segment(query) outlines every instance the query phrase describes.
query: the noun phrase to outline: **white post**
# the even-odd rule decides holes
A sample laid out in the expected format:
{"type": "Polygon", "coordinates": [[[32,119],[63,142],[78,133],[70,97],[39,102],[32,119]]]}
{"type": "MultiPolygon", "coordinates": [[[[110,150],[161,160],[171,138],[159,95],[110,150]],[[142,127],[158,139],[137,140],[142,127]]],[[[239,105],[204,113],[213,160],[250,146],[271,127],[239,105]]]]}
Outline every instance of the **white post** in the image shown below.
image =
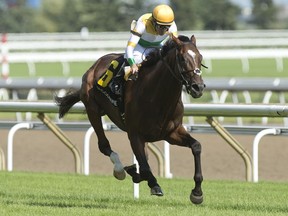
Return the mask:
{"type": "Polygon", "coordinates": [[[90,153],[89,155],[90,147],[90,143],[91,135],[92,135],[94,131],[93,127],[90,127],[87,131],[85,135],[84,142],[84,152],[83,150],[84,154],[83,158],[84,160],[84,175],[89,175],[89,165],[90,153]]]}
{"type": "MultiPolygon", "coordinates": [[[[27,101],[36,101],[38,100],[37,89],[35,88],[31,88],[33,89],[30,89],[27,97],[27,101]]],[[[30,112],[26,112],[26,121],[31,121],[32,119],[32,113],[30,112]]]]}
{"type": "Polygon", "coordinates": [[[164,141],[164,156],[165,162],[164,160],[165,164],[165,177],[168,178],[172,178],[173,176],[173,175],[170,171],[170,144],[166,141],[164,141]]]}
{"type": "Polygon", "coordinates": [[[283,58],[279,56],[280,57],[277,57],[275,58],[277,67],[277,71],[279,72],[283,72],[284,69],[283,58]]]}
{"type": "Polygon", "coordinates": [[[8,60],[7,56],[8,58],[8,53],[7,38],[7,34],[5,33],[3,34],[2,35],[2,47],[1,51],[2,55],[2,71],[1,76],[5,79],[7,79],[9,75],[9,65],[8,60]]]}
{"type": "MultiPolygon", "coordinates": [[[[273,93],[271,92],[273,91],[268,90],[270,91],[266,91],[262,102],[264,104],[268,104],[270,103],[270,99],[271,99],[273,93]]],[[[263,125],[267,125],[268,123],[268,117],[262,117],[262,123],[263,125]]]]}
{"type": "MultiPolygon", "coordinates": [[[[84,175],[89,175],[90,170],[89,165],[90,167],[90,161],[89,163],[90,157],[90,143],[91,137],[94,132],[94,128],[92,126],[86,131],[84,139],[83,161],[84,159],[84,175]]],[[[108,124],[103,124],[104,131],[105,130],[109,130],[111,129],[108,124]]]]}
{"type": "MultiPolygon", "coordinates": [[[[133,183],[134,194],[134,198],[137,199],[139,199],[139,193],[140,195],[139,188],[139,183],[133,183]]],[[[133,164],[136,164],[137,173],[139,173],[139,165],[137,160],[134,154],[133,155],[133,164]]]]}
{"type": "Polygon", "coordinates": [[[270,129],[265,129],[259,132],[255,137],[253,143],[253,182],[256,183],[258,182],[258,147],[261,139],[266,135],[271,134],[276,135],[281,133],[281,131],[280,129],[272,128],[270,129]]]}
{"type": "Polygon", "coordinates": [[[248,73],[249,71],[249,60],[246,58],[241,58],[242,66],[242,70],[244,73],[248,73]]]}
{"type": "Polygon", "coordinates": [[[8,171],[12,171],[13,169],[13,144],[14,134],[20,129],[24,128],[29,129],[33,128],[33,124],[31,123],[19,123],[15,125],[10,129],[10,130],[8,134],[7,152],[7,169],[8,171]]]}

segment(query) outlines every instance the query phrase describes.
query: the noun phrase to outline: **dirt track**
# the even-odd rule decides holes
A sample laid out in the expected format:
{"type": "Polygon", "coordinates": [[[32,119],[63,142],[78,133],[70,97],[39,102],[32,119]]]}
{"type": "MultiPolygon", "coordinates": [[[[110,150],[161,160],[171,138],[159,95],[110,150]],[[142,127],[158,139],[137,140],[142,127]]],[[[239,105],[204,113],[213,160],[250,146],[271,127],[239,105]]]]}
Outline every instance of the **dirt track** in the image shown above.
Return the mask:
{"type": "MultiPolygon", "coordinates": [[[[29,130],[21,130],[16,133],[14,140],[13,169],[18,171],[53,172],[73,172],[75,171],[72,153],[49,131],[29,130]]],[[[202,143],[202,163],[203,175],[205,179],[245,180],[245,165],[243,159],[216,133],[214,134],[194,134],[194,137],[202,143]]],[[[288,181],[288,173],[287,169],[288,159],[288,150],[287,137],[283,136],[266,136],[261,141],[259,151],[259,180],[288,181]]],[[[171,146],[171,170],[173,177],[192,178],[194,171],[194,164],[191,150],[175,146],[171,146]]],[[[98,150],[96,136],[93,135],[91,141],[90,164],[90,173],[105,174],[110,175],[112,172],[112,164],[109,159],[101,154],[98,150]]],[[[107,132],[109,138],[114,151],[118,152],[124,164],[127,165],[132,163],[132,152],[126,134],[121,132],[107,132]]],[[[85,132],[73,132],[69,131],[65,132],[79,149],[82,153],[85,132]]],[[[249,136],[239,135],[235,138],[252,154],[252,143],[255,136],[249,136]]],[[[0,130],[0,145],[6,156],[8,130],[0,130]]],[[[156,159],[151,153],[148,158],[154,174],[158,175],[158,171],[156,159]]],[[[159,141],[158,145],[162,148],[163,144],[159,141]]]]}

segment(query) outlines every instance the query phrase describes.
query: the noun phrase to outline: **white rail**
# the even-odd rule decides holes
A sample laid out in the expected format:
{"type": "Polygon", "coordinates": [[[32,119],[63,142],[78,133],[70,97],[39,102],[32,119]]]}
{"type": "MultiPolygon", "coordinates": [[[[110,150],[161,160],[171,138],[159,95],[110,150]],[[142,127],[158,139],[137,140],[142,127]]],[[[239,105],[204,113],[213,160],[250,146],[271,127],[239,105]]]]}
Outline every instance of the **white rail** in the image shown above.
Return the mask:
{"type": "MultiPolygon", "coordinates": [[[[129,32],[97,32],[88,34],[84,37],[77,33],[61,33],[49,34],[45,33],[31,34],[8,34],[7,39],[7,43],[0,44],[0,50],[6,50],[8,54],[6,58],[9,63],[27,63],[31,68],[34,63],[43,62],[62,62],[63,64],[68,62],[91,61],[95,61],[105,54],[113,52],[120,53],[124,52],[129,36],[129,32]]],[[[244,73],[249,71],[249,63],[248,59],[263,58],[271,58],[276,59],[277,71],[283,71],[283,59],[288,57],[288,30],[262,31],[254,31],[181,31],[178,33],[189,36],[193,34],[197,37],[197,44],[201,51],[208,65],[211,59],[241,59],[244,73]]],[[[0,56],[0,61],[2,61],[2,56],[0,56]]],[[[210,70],[213,68],[210,65],[210,70]]]]}
{"type": "MultiPolygon", "coordinates": [[[[227,116],[258,117],[288,117],[288,106],[284,105],[268,105],[244,104],[240,105],[230,104],[184,104],[184,115],[189,116],[206,116],[210,117],[215,116],[227,116]]],[[[52,102],[0,102],[0,112],[25,112],[48,113],[58,113],[58,107],[52,102]]],[[[254,160],[252,172],[253,176],[253,181],[258,183],[258,148],[260,140],[264,135],[273,133],[274,134],[281,134],[282,130],[279,128],[273,128],[270,130],[266,130],[258,134],[254,141],[253,148],[253,152],[254,160]]],[[[83,113],[84,107],[82,103],[78,103],[71,109],[70,113],[83,113]]],[[[10,140],[8,148],[9,152],[8,156],[11,158],[12,146],[10,140]]],[[[11,169],[12,163],[12,159],[9,159],[8,163],[9,167],[7,168],[11,169]]],[[[31,127],[27,124],[20,125],[22,129],[23,127],[27,128],[31,127]]],[[[11,134],[20,129],[17,125],[17,128],[13,128],[11,134]]],[[[170,170],[166,170],[168,176],[165,177],[171,177],[170,170]]],[[[85,137],[85,141],[90,139],[88,135],[85,137]]],[[[85,175],[90,170],[86,170],[85,175]]],[[[287,127],[285,132],[287,134],[287,127]]],[[[86,168],[89,163],[86,164],[86,168]]],[[[13,136],[11,135],[13,140],[13,136]]]]}
{"type": "MultiPolygon", "coordinates": [[[[121,50],[126,46],[129,35],[127,35],[127,38],[120,40],[119,39],[109,40],[101,39],[103,40],[91,40],[87,41],[79,40],[69,41],[71,40],[59,41],[12,41],[8,43],[8,49],[13,52],[13,50],[21,51],[42,50],[42,51],[49,50],[86,50],[96,49],[97,50],[121,50]]],[[[197,46],[201,47],[201,49],[209,49],[218,47],[225,48],[235,48],[244,47],[242,48],[252,47],[256,48],[263,47],[267,48],[276,47],[287,47],[288,43],[287,38],[251,38],[243,38],[235,40],[235,38],[223,39],[205,39],[198,38],[197,46]]]]}
{"type": "MultiPolygon", "coordinates": [[[[288,105],[276,105],[254,104],[184,104],[184,116],[212,116],[243,117],[288,117],[288,105]]],[[[58,113],[58,107],[55,103],[51,102],[26,102],[0,101],[0,112],[19,112],[54,113],[58,113]]],[[[76,103],[71,109],[68,113],[83,113],[84,109],[84,105],[81,103],[76,103]]]]}
{"type": "MultiPolygon", "coordinates": [[[[272,78],[252,77],[248,78],[242,77],[236,77],[230,78],[226,77],[216,78],[211,78],[207,77],[204,81],[206,85],[205,90],[211,91],[212,90],[217,90],[224,91],[222,90],[235,91],[267,91],[268,89],[272,91],[288,91],[288,78],[272,78]]],[[[37,89],[46,89],[50,90],[65,89],[73,88],[74,89],[78,89],[81,85],[82,80],[81,77],[55,77],[23,78],[11,77],[7,79],[0,79],[0,88],[3,88],[11,90],[19,90],[36,88],[37,89]]]]}
{"type": "MultiPolygon", "coordinates": [[[[193,34],[198,38],[202,40],[209,40],[213,46],[213,41],[215,41],[214,46],[230,44],[234,47],[237,45],[244,45],[246,44],[250,46],[252,43],[261,44],[264,46],[272,46],[276,43],[280,45],[283,44],[287,44],[287,40],[285,40],[288,36],[288,30],[241,30],[237,31],[179,31],[179,34],[190,36],[193,34]]],[[[46,41],[76,41],[95,41],[124,41],[126,43],[130,33],[127,31],[123,32],[91,32],[85,35],[76,32],[66,33],[14,33],[8,34],[8,40],[12,42],[31,41],[31,42],[46,41]]],[[[208,43],[203,43],[204,46],[208,43]]]]}
{"type": "MultiPolygon", "coordinates": [[[[111,51],[107,50],[91,51],[78,51],[40,52],[34,52],[10,53],[7,58],[10,63],[22,63],[31,62],[35,63],[40,62],[84,62],[95,61],[102,56],[112,52],[117,53],[123,53],[125,48],[123,45],[122,49],[115,49],[111,51]]],[[[202,55],[204,56],[204,60],[211,59],[257,59],[266,58],[279,59],[288,58],[288,48],[274,49],[276,48],[267,48],[265,49],[238,49],[230,50],[232,49],[212,50],[201,50],[202,55]]],[[[279,65],[278,68],[283,68],[283,66],[279,65]]],[[[2,61],[2,57],[0,57],[0,61],[2,61]]]]}

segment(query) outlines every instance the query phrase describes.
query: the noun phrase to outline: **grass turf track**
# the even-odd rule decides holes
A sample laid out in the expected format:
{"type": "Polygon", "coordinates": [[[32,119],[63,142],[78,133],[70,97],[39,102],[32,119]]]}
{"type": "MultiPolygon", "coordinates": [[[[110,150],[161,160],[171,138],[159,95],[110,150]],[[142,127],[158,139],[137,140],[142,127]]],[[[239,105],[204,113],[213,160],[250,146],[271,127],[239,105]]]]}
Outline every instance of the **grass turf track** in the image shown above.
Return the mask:
{"type": "MultiPolygon", "coordinates": [[[[271,78],[280,77],[287,77],[288,67],[288,59],[283,59],[283,71],[277,71],[276,63],[276,59],[249,59],[249,65],[250,69],[248,73],[242,72],[242,64],[240,59],[225,59],[223,60],[212,60],[212,66],[211,71],[204,68],[202,68],[204,80],[206,76],[207,77],[273,77],[271,78]]],[[[55,63],[35,63],[35,68],[36,72],[35,77],[53,77],[57,76],[59,77],[63,76],[62,67],[61,63],[55,63]]],[[[68,76],[76,77],[80,77],[89,69],[93,62],[69,62],[70,73],[68,76]]],[[[29,77],[28,66],[26,63],[19,63],[17,64],[10,64],[10,77],[29,77]]],[[[205,55],[203,63],[205,64],[205,55]]]]}
{"type": "Polygon", "coordinates": [[[189,199],[190,192],[194,184],[192,180],[186,179],[168,179],[158,178],[159,182],[165,194],[164,197],[155,197],[150,195],[149,189],[146,183],[140,183],[140,200],[134,200],[133,195],[133,188],[130,177],[123,181],[119,181],[111,176],[100,176],[96,175],[86,176],[71,174],[58,174],[14,172],[10,173],[2,171],[0,174],[0,215],[10,216],[41,215],[59,215],[63,216],[82,215],[103,215],[116,216],[139,215],[147,215],[151,216],[156,215],[162,216],[173,215],[179,215],[183,216],[188,215],[206,216],[223,215],[246,215],[244,216],[256,215],[263,216],[268,215],[275,216],[288,214],[288,202],[287,183],[275,183],[269,182],[251,183],[236,181],[203,181],[204,203],[198,206],[192,204],[189,199]]]}

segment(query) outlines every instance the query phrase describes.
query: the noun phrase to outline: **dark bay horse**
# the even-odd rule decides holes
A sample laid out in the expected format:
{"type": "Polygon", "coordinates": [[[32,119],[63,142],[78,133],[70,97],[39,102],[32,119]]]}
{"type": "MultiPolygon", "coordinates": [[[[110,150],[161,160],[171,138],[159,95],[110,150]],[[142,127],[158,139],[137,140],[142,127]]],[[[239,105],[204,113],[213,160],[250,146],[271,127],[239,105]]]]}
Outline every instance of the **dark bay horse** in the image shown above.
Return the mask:
{"type": "Polygon", "coordinates": [[[161,140],[165,140],[174,145],[191,148],[194,158],[195,167],[194,174],[195,188],[191,191],[190,200],[195,204],[200,204],[203,200],[201,185],[203,178],[202,176],[200,154],[201,154],[201,144],[196,140],[186,131],[182,125],[182,121],[184,109],[181,97],[183,84],[186,88],[186,91],[194,98],[200,98],[205,87],[201,75],[201,66],[202,56],[196,46],[196,40],[194,36],[190,38],[183,36],[176,37],[172,36],[161,49],[151,53],[143,63],[139,70],[137,80],[128,80],[125,84],[124,96],[125,118],[124,122],[119,109],[110,103],[107,97],[95,87],[95,83],[108,68],[112,60],[118,58],[121,54],[109,54],[102,57],[96,61],[93,65],[82,77],[82,86],[78,91],[72,92],[63,97],[54,97],[59,107],[59,116],[63,117],[75,103],[82,101],[85,106],[89,120],[94,129],[98,139],[98,145],[99,149],[104,155],[109,156],[114,165],[114,176],[121,180],[125,178],[125,171],[132,176],[133,182],[138,183],[146,179],[151,190],[152,195],[162,196],[163,192],[156,179],[152,173],[146,157],[144,148],[146,142],[155,142],[161,140]],[[139,164],[139,173],[137,173],[134,165],[125,167],[122,164],[117,154],[113,152],[103,130],[101,117],[106,114],[120,129],[127,132],[133,152],[139,164]]]}

